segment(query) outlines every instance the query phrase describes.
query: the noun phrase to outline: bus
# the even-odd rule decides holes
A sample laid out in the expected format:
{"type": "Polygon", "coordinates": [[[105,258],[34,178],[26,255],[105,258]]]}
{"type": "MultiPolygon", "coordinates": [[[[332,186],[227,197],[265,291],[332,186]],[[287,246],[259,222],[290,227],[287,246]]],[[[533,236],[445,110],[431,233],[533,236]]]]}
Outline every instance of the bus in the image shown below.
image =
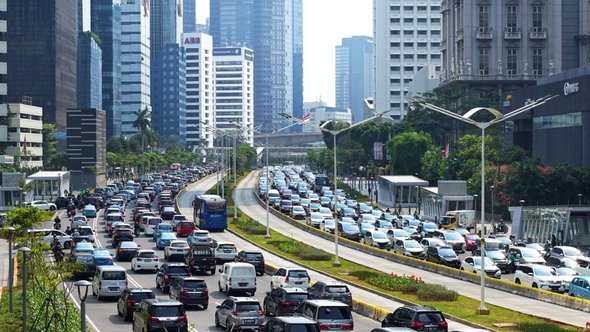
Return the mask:
{"type": "Polygon", "coordinates": [[[315,176],[314,185],[314,191],[317,193],[321,193],[322,187],[326,186],[329,187],[330,185],[328,176],[323,174],[321,175],[317,175],[315,176]]]}
{"type": "Polygon", "coordinates": [[[199,195],[194,198],[193,203],[193,216],[196,226],[200,229],[214,231],[224,231],[227,227],[227,216],[228,218],[226,200],[217,195],[199,195]]]}

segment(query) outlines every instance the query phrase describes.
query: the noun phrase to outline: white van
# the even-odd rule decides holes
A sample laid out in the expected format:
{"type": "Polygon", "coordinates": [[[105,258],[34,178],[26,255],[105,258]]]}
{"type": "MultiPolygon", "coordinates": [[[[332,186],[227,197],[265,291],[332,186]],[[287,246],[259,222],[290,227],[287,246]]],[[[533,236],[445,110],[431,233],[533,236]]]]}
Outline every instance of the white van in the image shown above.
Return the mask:
{"type": "Polygon", "coordinates": [[[124,290],[127,289],[128,285],[126,270],[124,267],[115,265],[106,265],[104,266],[97,266],[93,281],[92,282],[92,292],[97,298],[98,301],[103,297],[119,297],[124,290]]]}
{"type": "Polygon", "coordinates": [[[218,283],[219,289],[220,292],[225,291],[229,297],[232,292],[239,291],[247,292],[252,296],[254,296],[256,289],[256,273],[255,268],[252,264],[246,263],[232,262],[230,263],[225,263],[221,269],[219,269],[220,275],[220,279],[218,283]]]}
{"type": "Polygon", "coordinates": [[[150,236],[154,235],[154,232],[157,225],[164,222],[163,221],[162,218],[158,217],[148,217],[147,220],[145,227],[145,234],[146,236],[150,236]]]}

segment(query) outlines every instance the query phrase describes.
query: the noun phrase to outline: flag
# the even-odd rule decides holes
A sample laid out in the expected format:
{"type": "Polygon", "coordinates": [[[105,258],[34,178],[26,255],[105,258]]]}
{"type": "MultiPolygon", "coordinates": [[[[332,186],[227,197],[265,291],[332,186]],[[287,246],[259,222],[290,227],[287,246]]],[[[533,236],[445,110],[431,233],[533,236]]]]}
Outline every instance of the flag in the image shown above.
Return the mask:
{"type": "Polygon", "coordinates": [[[444,154],[444,158],[447,158],[450,148],[450,136],[448,135],[446,135],[445,143],[444,154]]]}
{"type": "Polygon", "coordinates": [[[311,115],[311,114],[309,111],[308,113],[304,115],[302,119],[304,122],[309,121],[310,121],[311,115]]]}

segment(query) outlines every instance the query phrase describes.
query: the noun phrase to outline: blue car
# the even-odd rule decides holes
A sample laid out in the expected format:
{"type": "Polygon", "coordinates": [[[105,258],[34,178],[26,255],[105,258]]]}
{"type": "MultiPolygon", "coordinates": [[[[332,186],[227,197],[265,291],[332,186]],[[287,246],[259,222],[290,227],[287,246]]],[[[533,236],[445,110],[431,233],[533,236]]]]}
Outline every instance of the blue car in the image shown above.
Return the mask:
{"type": "Polygon", "coordinates": [[[157,248],[159,249],[163,249],[168,246],[170,245],[171,241],[176,240],[177,238],[175,234],[176,233],[168,232],[163,232],[157,241],[157,248]]]}
{"type": "Polygon", "coordinates": [[[110,265],[114,265],[113,259],[111,253],[106,249],[102,248],[98,248],[94,251],[94,255],[95,261],[97,266],[110,265]]]}
{"type": "Polygon", "coordinates": [[[570,284],[569,295],[575,297],[583,299],[590,300],[590,276],[577,276],[572,280],[570,284]]]}
{"type": "Polygon", "coordinates": [[[96,218],[97,214],[96,206],[89,204],[85,206],[83,211],[83,215],[88,218],[96,218]]]}
{"type": "Polygon", "coordinates": [[[158,238],[160,237],[162,233],[167,232],[173,232],[173,226],[169,223],[159,223],[154,230],[153,237],[154,241],[158,242],[158,238]]]}
{"type": "Polygon", "coordinates": [[[76,244],[76,246],[71,249],[72,254],[77,254],[85,252],[90,254],[92,255],[94,251],[94,247],[92,243],[83,241],[85,242],[80,242],[76,244]]]}

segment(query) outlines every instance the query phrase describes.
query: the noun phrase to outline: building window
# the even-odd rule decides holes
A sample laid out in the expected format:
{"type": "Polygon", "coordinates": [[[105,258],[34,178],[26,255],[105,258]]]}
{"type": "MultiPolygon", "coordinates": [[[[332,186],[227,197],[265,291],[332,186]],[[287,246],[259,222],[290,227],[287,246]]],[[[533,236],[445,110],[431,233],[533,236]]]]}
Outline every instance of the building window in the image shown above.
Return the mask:
{"type": "Polygon", "coordinates": [[[543,74],[543,56],[542,49],[540,48],[535,48],[533,49],[532,68],[532,75],[535,76],[539,76],[543,74]]]}
{"type": "Polygon", "coordinates": [[[517,72],[517,49],[515,48],[508,48],[507,51],[507,75],[510,76],[516,76],[517,72]]]}
{"type": "Polygon", "coordinates": [[[489,75],[489,63],[490,59],[489,58],[489,49],[487,48],[480,48],[479,51],[479,75],[481,76],[485,76],[489,75]]]}
{"type": "Polygon", "coordinates": [[[506,25],[508,32],[517,32],[517,6],[507,6],[507,10],[506,25]]]}
{"type": "Polygon", "coordinates": [[[488,28],[489,26],[489,6],[479,6],[478,26],[478,27],[483,28],[488,28]]]}
{"type": "Polygon", "coordinates": [[[533,6],[532,9],[532,27],[538,31],[543,27],[543,17],[542,6],[533,6]]]}
{"type": "Polygon", "coordinates": [[[404,18],[404,23],[413,23],[413,18],[404,18]]]}
{"type": "Polygon", "coordinates": [[[536,130],[569,127],[580,126],[582,125],[582,119],[581,112],[570,113],[557,115],[537,117],[533,118],[533,130],[536,130]]]}

